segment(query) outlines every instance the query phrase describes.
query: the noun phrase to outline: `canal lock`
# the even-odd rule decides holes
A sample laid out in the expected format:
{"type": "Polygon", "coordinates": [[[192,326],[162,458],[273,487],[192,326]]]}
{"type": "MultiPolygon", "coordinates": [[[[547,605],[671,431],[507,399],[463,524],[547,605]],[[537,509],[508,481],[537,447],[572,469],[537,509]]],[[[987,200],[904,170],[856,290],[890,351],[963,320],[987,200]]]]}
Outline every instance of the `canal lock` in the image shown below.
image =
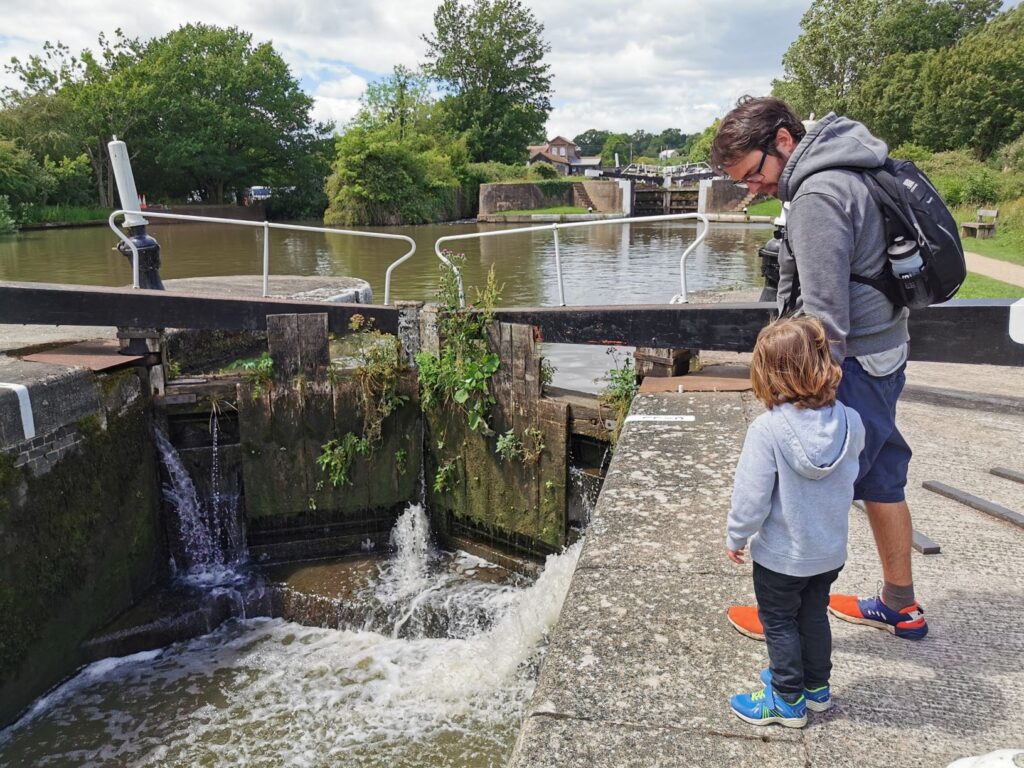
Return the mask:
{"type": "MultiPolygon", "coordinates": [[[[399,637],[463,637],[484,631],[501,616],[486,600],[453,600],[450,596],[524,589],[524,574],[536,576],[541,559],[577,538],[589,515],[581,493],[595,499],[608,444],[572,431],[572,405],[543,395],[539,356],[530,328],[496,327],[494,337],[512,356],[505,376],[496,378],[495,434],[533,429],[540,435],[526,460],[510,461],[494,452],[495,435],[482,435],[451,413],[422,414],[414,373],[405,370],[397,385],[404,401],[387,419],[374,455],[353,455],[348,480],[336,486],[324,479],[323,446],[338,435],[358,433],[362,427],[358,389],[348,368],[330,363],[338,351],[291,354],[298,367],[262,379],[245,371],[210,373],[209,360],[196,372],[181,355],[170,368],[166,390],[150,406],[144,392],[147,378],[123,373],[109,377],[132,382],[133,402],[108,404],[95,425],[84,419],[81,430],[111,431],[131,413],[134,444],[124,457],[103,457],[102,463],[160,455],[159,469],[147,460],[134,469],[137,483],[164,491],[139,509],[151,540],[137,549],[131,590],[119,592],[106,608],[135,606],[98,628],[95,617],[72,628],[72,633],[88,631],[62,665],[28,652],[29,667],[50,666],[47,674],[34,679],[37,695],[83,662],[155,649],[209,632],[230,617],[272,616],[310,626],[372,629],[399,637]],[[409,565],[409,545],[395,538],[409,521],[423,521],[414,537],[428,553],[417,565],[421,589],[444,596],[442,600],[417,599],[417,610],[378,593],[409,565]],[[206,552],[198,558],[179,513],[188,505],[207,528],[206,552]],[[434,482],[441,467],[456,465],[447,488],[434,482]],[[586,471],[570,466],[574,457],[587,463],[586,471]],[[423,507],[432,511],[428,535],[423,507]],[[170,589],[147,590],[153,584],[172,584],[170,589]],[[144,508],[151,504],[163,511],[155,516],[144,508]]],[[[603,422],[589,414],[589,429],[602,436],[603,422]]],[[[21,489],[24,505],[32,506],[32,490],[21,489]]],[[[16,671],[11,679],[23,682],[28,678],[16,671]]]]}

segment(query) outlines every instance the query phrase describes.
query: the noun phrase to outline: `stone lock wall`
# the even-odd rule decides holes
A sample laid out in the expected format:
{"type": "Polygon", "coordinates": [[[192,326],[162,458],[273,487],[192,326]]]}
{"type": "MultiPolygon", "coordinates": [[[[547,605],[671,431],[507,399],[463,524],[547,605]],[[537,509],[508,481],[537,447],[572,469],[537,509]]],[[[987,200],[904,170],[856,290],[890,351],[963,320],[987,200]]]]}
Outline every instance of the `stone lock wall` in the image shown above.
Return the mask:
{"type": "Polygon", "coordinates": [[[0,726],[10,722],[37,697],[75,671],[85,660],[80,643],[140,598],[165,569],[166,551],[159,519],[159,487],[148,402],[138,376],[132,370],[88,382],[98,408],[74,421],[0,451],[0,726]]]}
{"type": "Polygon", "coordinates": [[[497,403],[491,409],[491,436],[470,429],[465,413],[453,406],[425,411],[428,435],[425,473],[430,507],[436,529],[445,537],[469,537],[489,541],[518,551],[538,555],[557,551],[565,545],[567,532],[568,430],[568,406],[542,397],[541,362],[532,327],[495,323],[490,331],[490,347],[499,354],[501,365],[490,384],[497,403]],[[497,437],[512,429],[529,456],[505,459],[496,452],[497,437]],[[434,479],[449,466],[447,487],[436,489],[434,479]]]}

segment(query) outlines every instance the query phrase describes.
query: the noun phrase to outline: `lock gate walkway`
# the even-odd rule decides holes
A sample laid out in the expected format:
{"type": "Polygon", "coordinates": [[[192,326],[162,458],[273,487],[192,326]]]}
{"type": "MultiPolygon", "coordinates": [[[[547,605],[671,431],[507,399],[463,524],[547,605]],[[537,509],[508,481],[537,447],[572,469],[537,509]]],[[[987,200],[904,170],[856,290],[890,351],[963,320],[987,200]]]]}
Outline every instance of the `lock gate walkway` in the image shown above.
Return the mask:
{"type": "MultiPolygon", "coordinates": [[[[747,393],[640,394],[630,415],[656,419],[626,422],[510,765],[514,768],[755,765],[764,766],[945,766],[955,759],[1011,747],[1024,748],[1024,530],[921,488],[923,480],[940,480],[1024,513],[1024,485],[988,473],[996,465],[1023,471],[1024,407],[1006,392],[1024,393],[1024,370],[1000,368],[1000,384],[982,396],[901,401],[899,423],[915,451],[907,490],[916,528],[941,545],[941,555],[913,555],[917,588],[932,631],[921,643],[899,640],[885,632],[832,619],[834,636],[833,711],[810,715],[804,730],[749,726],[729,713],[728,696],[756,689],[758,672],[767,664],[765,645],[737,634],[724,617],[728,604],[753,602],[750,566],[734,566],[724,554],[724,529],[735,465],[747,426],[763,408],[747,393]],[[692,421],[656,420],[675,416],[693,417],[692,421]]],[[[841,592],[875,593],[880,570],[866,515],[851,509],[850,557],[836,588],[841,592]]],[[[981,367],[924,363],[924,376],[911,363],[911,380],[929,381],[945,392],[991,378],[981,367]]]]}

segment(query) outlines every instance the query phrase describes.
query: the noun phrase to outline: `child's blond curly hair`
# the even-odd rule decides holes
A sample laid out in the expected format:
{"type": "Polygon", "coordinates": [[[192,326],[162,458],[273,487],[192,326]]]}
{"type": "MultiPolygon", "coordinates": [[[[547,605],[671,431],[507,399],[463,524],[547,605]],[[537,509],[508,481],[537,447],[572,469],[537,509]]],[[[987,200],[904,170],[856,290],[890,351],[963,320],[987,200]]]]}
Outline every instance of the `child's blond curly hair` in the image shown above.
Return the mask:
{"type": "Polygon", "coordinates": [[[832,358],[825,328],[817,318],[805,315],[800,317],[779,319],[762,329],[758,336],[751,364],[751,380],[755,396],[770,409],[782,403],[791,403],[797,407],[813,409],[835,404],[837,389],[843,372],[832,358]]]}

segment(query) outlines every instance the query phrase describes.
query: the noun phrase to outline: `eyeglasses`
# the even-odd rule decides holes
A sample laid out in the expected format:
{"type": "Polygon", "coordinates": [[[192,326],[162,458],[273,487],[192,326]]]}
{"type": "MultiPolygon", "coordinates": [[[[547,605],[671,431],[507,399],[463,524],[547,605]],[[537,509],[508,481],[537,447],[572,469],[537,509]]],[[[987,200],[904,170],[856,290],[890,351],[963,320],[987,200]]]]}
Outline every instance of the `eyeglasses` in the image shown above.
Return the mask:
{"type": "Polygon", "coordinates": [[[769,153],[767,148],[764,148],[759,162],[755,170],[742,178],[742,179],[733,183],[738,187],[746,187],[752,183],[760,183],[764,178],[762,171],[764,164],[769,153]]]}

